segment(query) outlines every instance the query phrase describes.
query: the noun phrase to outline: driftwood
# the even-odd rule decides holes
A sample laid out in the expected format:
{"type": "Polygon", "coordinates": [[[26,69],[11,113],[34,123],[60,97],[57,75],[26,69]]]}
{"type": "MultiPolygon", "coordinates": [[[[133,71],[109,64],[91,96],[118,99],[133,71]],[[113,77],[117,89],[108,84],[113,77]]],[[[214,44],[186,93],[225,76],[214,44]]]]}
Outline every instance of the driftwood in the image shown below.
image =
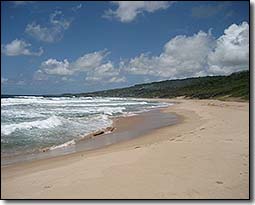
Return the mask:
{"type": "Polygon", "coordinates": [[[105,131],[100,130],[98,131],[93,133],[93,136],[97,136],[105,133],[103,132],[105,131]]]}

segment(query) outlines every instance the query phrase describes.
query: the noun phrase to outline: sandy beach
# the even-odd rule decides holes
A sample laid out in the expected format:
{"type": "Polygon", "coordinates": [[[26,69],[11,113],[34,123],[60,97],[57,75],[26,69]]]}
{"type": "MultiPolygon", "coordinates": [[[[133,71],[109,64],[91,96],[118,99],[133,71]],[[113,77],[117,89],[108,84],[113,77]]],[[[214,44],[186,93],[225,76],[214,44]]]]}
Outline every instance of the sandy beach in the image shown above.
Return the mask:
{"type": "MultiPolygon", "coordinates": [[[[190,100],[178,99],[170,100],[162,99],[162,101],[175,102],[174,105],[162,110],[162,112],[173,113],[179,116],[180,122],[175,125],[153,130],[142,136],[99,149],[46,159],[23,163],[1,168],[1,199],[8,199],[129,199],[249,199],[249,104],[245,102],[226,102],[214,100],[190,100]]],[[[130,123],[135,123],[129,118],[124,118],[119,126],[125,126],[130,123]]]]}

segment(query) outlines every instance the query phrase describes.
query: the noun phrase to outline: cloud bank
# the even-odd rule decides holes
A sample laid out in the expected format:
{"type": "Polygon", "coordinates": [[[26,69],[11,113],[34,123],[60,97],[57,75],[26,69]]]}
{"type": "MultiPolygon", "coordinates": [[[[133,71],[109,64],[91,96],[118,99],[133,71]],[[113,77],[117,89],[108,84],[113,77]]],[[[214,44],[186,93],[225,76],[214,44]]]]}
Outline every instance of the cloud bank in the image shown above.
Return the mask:
{"type": "Polygon", "coordinates": [[[233,24],[228,27],[224,32],[224,34],[217,39],[214,38],[210,31],[207,33],[200,31],[192,36],[179,35],[168,41],[165,45],[162,53],[158,56],[151,56],[145,53],[143,53],[125,62],[120,62],[120,65],[126,72],[137,75],[146,75],[157,76],[163,78],[179,78],[196,76],[213,75],[223,74],[224,75],[241,70],[248,69],[249,67],[249,26],[247,22],[244,22],[239,25],[233,24]]]}
{"type": "Polygon", "coordinates": [[[109,54],[108,50],[104,50],[85,54],[74,61],[70,62],[66,59],[61,61],[51,58],[41,63],[40,69],[36,72],[35,76],[37,80],[44,80],[51,76],[59,76],[66,80],[69,77],[84,73],[84,80],[87,82],[96,82],[119,83],[126,82],[127,75],[133,75],[142,76],[146,79],[155,78],[160,80],[211,75],[227,75],[237,71],[249,69],[249,26],[246,21],[238,25],[234,23],[224,30],[224,34],[216,39],[209,29],[209,32],[200,31],[190,36],[183,35],[179,35],[171,39],[164,45],[161,54],[154,56],[147,53],[142,53],[138,56],[124,61],[122,60],[116,64],[106,59],[109,54]]]}

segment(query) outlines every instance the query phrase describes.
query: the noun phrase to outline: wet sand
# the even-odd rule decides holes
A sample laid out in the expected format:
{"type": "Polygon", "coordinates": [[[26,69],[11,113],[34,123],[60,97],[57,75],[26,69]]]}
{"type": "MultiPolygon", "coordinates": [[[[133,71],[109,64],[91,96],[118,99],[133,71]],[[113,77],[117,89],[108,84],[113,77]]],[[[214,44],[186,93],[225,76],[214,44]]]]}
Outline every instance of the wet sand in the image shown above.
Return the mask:
{"type": "Polygon", "coordinates": [[[44,148],[35,152],[20,155],[5,157],[1,157],[1,167],[11,166],[15,163],[22,164],[20,163],[31,161],[50,158],[69,154],[83,151],[87,151],[99,149],[103,147],[109,146],[113,144],[132,139],[143,135],[153,130],[167,126],[173,125],[179,122],[181,118],[176,115],[168,113],[162,112],[162,109],[158,108],[149,111],[140,113],[136,115],[129,116],[115,117],[112,118],[113,123],[111,127],[104,128],[91,133],[92,134],[81,136],[80,140],[75,140],[75,144],[70,145],[56,149],[44,148]]]}
{"type": "MultiPolygon", "coordinates": [[[[78,152],[73,154],[14,165],[2,168],[1,193],[2,198],[14,198],[67,199],[97,199],[102,198],[115,199],[119,198],[148,199],[156,198],[177,199],[247,199],[249,195],[249,104],[238,102],[224,102],[213,100],[163,100],[165,101],[176,102],[176,104],[163,110],[163,112],[176,114],[182,117],[179,124],[151,130],[141,136],[96,150],[78,152]]],[[[138,126],[140,122],[124,118],[118,127],[132,123],[138,126]]]]}

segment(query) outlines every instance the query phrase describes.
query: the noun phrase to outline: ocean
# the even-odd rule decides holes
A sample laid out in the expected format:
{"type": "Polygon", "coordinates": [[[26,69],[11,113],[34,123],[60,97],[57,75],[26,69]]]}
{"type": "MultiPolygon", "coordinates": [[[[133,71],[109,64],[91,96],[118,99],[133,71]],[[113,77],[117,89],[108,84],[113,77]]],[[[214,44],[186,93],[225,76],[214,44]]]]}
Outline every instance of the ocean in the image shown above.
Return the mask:
{"type": "Polygon", "coordinates": [[[1,98],[1,157],[10,157],[18,155],[36,152],[45,148],[49,148],[50,150],[61,149],[67,146],[75,144],[77,140],[97,130],[111,126],[113,117],[135,115],[139,113],[148,111],[157,108],[169,106],[169,103],[149,101],[141,99],[129,98],[90,97],[49,97],[27,96],[19,96],[8,98],[1,98]]]}

